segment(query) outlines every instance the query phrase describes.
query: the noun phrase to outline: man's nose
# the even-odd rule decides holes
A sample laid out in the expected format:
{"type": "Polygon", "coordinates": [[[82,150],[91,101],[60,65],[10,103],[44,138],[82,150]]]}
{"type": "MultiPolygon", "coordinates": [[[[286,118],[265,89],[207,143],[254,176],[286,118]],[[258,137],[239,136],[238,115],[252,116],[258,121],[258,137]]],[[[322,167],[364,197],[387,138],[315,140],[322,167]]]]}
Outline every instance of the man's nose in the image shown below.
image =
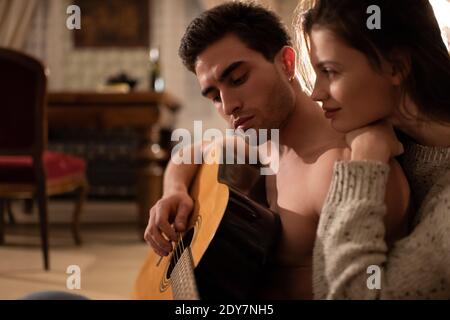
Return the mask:
{"type": "Polygon", "coordinates": [[[232,115],[237,112],[236,111],[242,107],[242,103],[241,102],[235,95],[223,93],[222,96],[222,103],[223,113],[228,116],[232,115]]]}

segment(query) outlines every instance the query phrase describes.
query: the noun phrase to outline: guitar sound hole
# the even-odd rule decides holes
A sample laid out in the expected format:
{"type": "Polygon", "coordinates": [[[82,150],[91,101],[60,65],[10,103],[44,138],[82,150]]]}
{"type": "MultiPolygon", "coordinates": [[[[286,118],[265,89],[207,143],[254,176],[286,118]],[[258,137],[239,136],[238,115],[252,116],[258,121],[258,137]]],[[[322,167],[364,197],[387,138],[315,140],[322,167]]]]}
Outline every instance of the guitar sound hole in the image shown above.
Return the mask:
{"type": "Polygon", "coordinates": [[[184,250],[186,250],[189,248],[193,238],[194,232],[194,228],[191,228],[187,231],[186,231],[182,237],[182,241],[178,241],[172,253],[169,266],[167,270],[166,279],[170,279],[173,270],[178,261],[178,260],[184,252],[184,250]]]}

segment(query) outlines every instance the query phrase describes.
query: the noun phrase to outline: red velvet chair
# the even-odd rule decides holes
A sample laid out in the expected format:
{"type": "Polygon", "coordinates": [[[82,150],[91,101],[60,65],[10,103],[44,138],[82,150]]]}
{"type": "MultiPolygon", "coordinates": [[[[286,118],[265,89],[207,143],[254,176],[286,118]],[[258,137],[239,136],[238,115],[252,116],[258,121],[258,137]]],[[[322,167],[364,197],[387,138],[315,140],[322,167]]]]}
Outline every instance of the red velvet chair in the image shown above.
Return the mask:
{"type": "Polygon", "coordinates": [[[72,231],[76,245],[82,244],[79,232],[79,220],[88,185],[86,178],[86,162],[82,159],[60,153],[46,151],[47,137],[46,94],[46,78],[42,64],[35,59],[22,53],[8,49],[0,48],[0,243],[4,242],[4,209],[6,202],[11,199],[37,199],[38,206],[41,241],[44,260],[44,269],[49,270],[48,218],[47,217],[47,196],[74,191],[78,194],[73,218],[72,231]]]}

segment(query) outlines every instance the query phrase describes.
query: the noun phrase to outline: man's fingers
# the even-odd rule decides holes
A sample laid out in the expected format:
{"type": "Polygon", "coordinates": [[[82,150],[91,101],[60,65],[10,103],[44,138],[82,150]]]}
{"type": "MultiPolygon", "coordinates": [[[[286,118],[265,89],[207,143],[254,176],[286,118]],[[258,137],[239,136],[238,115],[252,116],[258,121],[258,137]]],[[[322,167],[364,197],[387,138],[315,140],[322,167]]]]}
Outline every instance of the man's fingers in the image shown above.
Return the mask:
{"type": "Polygon", "coordinates": [[[168,253],[172,250],[172,246],[170,241],[163,237],[162,233],[156,225],[155,225],[153,226],[152,226],[150,231],[151,237],[158,245],[164,252],[168,253]]]}
{"type": "Polygon", "coordinates": [[[146,241],[148,241],[155,251],[159,250],[162,255],[166,255],[170,252],[172,247],[170,243],[162,236],[159,229],[156,224],[156,209],[152,208],[150,215],[148,229],[149,229],[148,233],[146,230],[146,241]]]}
{"type": "Polygon", "coordinates": [[[158,224],[157,224],[159,228],[164,234],[164,235],[172,241],[176,241],[177,240],[177,236],[176,232],[172,226],[166,221],[162,221],[158,224]]]}
{"type": "Polygon", "coordinates": [[[175,222],[175,226],[178,232],[179,231],[184,231],[186,227],[188,216],[190,215],[191,211],[191,207],[188,205],[184,203],[180,203],[178,207],[177,216],[176,214],[175,222]]]}
{"type": "Polygon", "coordinates": [[[172,228],[169,223],[169,217],[171,213],[170,210],[173,210],[172,209],[168,204],[163,201],[158,201],[158,202],[155,207],[156,208],[155,217],[155,224],[160,231],[164,232],[164,233],[169,239],[174,240],[176,239],[176,235],[174,230],[172,228]]]}
{"type": "Polygon", "coordinates": [[[167,252],[160,248],[158,244],[150,237],[148,241],[147,242],[152,248],[156,254],[158,254],[160,256],[167,256],[168,254],[167,252]]]}
{"type": "Polygon", "coordinates": [[[147,225],[146,229],[145,229],[143,237],[146,242],[148,243],[149,237],[150,239],[150,229],[149,225],[147,225]]]}
{"type": "Polygon", "coordinates": [[[147,243],[150,244],[149,242],[150,236],[151,238],[150,229],[154,222],[154,208],[152,207],[149,211],[149,217],[147,226],[144,232],[144,238],[147,243]]]}
{"type": "Polygon", "coordinates": [[[151,246],[155,253],[161,256],[163,256],[167,255],[165,251],[162,249],[160,247],[152,238],[151,233],[151,227],[154,223],[154,214],[152,218],[152,212],[150,212],[149,222],[146,229],[144,233],[144,238],[147,244],[151,246]]]}
{"type": "Polygon", "coordinates": [[[149,245],[153,247],[154,251],[160,255],[166,255],[172,251],[173,249],[172,241],[177,241],[178,236],[176,231],[184,231],[186,227],[189,215],[190,215],[192,208],[191,200],[181,196],[174,196],[159,200],[151,209],[149,215],[149,221],[146,229],[144,233],[144,238],[149,245]],[[172,221],[173,221],[175,226],[171,225],[172,221]],[[175,217],[174,221],[170,218],[175,217]]]}

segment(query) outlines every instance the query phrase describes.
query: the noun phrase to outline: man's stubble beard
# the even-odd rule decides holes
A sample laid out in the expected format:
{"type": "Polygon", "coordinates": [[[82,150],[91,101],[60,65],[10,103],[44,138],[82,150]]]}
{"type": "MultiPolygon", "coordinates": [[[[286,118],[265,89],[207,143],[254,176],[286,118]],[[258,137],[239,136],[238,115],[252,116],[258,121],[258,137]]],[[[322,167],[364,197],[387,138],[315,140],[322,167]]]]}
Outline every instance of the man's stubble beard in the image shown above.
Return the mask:
{"type": "Polygon", "coordinates": [[[276,117],[275,121],[270,129],[277,129],[281,130],[285,127],[294,111],[295,107],[295,97],[292,97],[288,86],[284,82],[280,80],[272,92],[272,96],[276,98],[273,105],[274,105],[277,111],[276,113],[277,117],[276,117]]]}

